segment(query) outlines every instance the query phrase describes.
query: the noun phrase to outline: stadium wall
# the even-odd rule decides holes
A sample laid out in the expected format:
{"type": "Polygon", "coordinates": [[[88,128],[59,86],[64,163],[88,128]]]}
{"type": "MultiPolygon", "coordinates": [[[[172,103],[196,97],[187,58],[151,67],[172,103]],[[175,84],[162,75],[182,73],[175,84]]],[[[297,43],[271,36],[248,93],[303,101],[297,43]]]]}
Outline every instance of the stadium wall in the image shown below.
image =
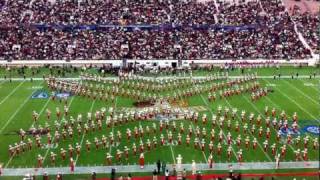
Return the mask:
{"type": "Polygon", "coordinates": [[[285,66],[292,65],[292,66],[299,65],[314,66],[319,65],[319,59],[313,59],[287,60],[265,60],[261,59],[257,60],[202,60],[160,60],[162,59],[154,60],[125,60],[127,61],[121,60],[73,60],[69,61],[63,60],[25,60],[3,61],[0,60],[0,65],[5,66],[21,66],[25,65],[30,66],[56,65],[75,65],[73,66],[93,65],[100,66],[105,65],[109,65],[113,67],[122,67],[126,63],[127,65],[131,63],[132,64],[143,65],[146,67],[159,67],[163,68],[176,66],[177,67],[189,67],[196,64],[203,65],[214,65],[218,66],[226,64],[268,64],[287,65],[285,66]]]}

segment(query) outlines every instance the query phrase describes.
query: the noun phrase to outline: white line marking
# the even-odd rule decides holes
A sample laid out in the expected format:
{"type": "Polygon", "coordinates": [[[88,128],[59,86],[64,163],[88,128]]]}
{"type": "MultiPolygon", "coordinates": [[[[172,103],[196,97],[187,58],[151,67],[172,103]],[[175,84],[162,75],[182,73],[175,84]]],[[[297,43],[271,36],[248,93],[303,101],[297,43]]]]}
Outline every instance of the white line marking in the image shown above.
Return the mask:
{"type": "MultiPolygon", "coordinates": [[[[206,157],[206,153],[205,155],[204,151],[201,150],[206,163],[208,162],[207,158],[206,157]]],[[[193,128],[193,133],[196,134],[196,131],[194,127],[193,122],[191,122],[192,130],[193,128]]],[[[200,140],[198,143],[201,148],[201,145],[200,140]]]]}
{"type": "Polygon", "coordinates": [[[295,86],[290,83],[286,80],[283,81],[285,82],[295,89],[301,94],[307,98],[311,101],[318,105],[319,105],[319,102],[316,101],[309,96],[307,95],[295,86]]]}
{"type": "MultiPolygon", "coordinates": [[[[117,105],[117,99],[118,99],[116,96],[115,101],[114,110],[113,108],[114,112],[115,112],[117,105]]],[[[114,123],[112,120],[112,131],[111,131],[113,135],[114,131],[114,123]]],[[[112,149],[112,144],[110,144],[109,154],[110,153],[111,155],[112,149]]]]}
{"type": "MultiPolygon", "coordinates": [[[[89,111],[90,112],[92,113],[94,105],[96,101],[95,99],[92,103],[92,104],[89,111]]],[[[83,133],[82,138],[80,144],[80,146],[81,148],[84,140],[84,136],[85,138],[86,133],[83,133]]],[[[78,154],[75,161],[75,166],[78,160],[79,156],[78,154]]]]}
{"type": "MultiPolygon", "coordinates": [[[[50,148],[48,148],[43,159],[43,162],[45,162],[45,160],[49,152],[50,148]]],[[[69,109],[73,101],[75,96],[73,96],[68,106],[68,110],[69,109]]],[[[54,137],[53,140],[54,142],[54,137]]],[[[64,118],[64,115],[63,116],[64,118]]]]}
{"type": "MultiPolygon", "coordinates": [[[[203,101],[207,106],[209,108],[209,112],[211,113],[212,116],[214,114],[211,109],[209,105],[203,97],[204,96],[200,95],[203,101]]],[[[223,135],[225,140],[227,139],[225,134],[224,131],[219,127],[221,126],[218,126],[220,130],[222,130],[223,135]]],[[[232,147],[232,151],[235,156],[236,158],[237,156],[237,155],[233,147],[234,146],[230,146],[232,147]]]]}
{"type": "MultiPolygon", "coordinates": [[[[244,97],[251,105],[263,118],[265,121],[266,119],[266,118],[264,114],[260,112],[260,110],[249,100],[245,97],[244,97]]],[[[271,126],[272,128],[275,132],[277,135],[278,131],[273,127],[275,126],[271,126]]],[[[288,144],[289,146],[292,150],[294,153],[294,149],[291,144],[288,144]]],[[[267,97],[266,95],[265,97],[267,97]]]]}
{"type": "MultiPolygon", "coordinates": [[[[258,145],[267,158],[272,162],[272,160],[269,155],[265,152],[261,145],[259,141],[258,140],[258,145]]],[[[233,106],[231,106],[231,105],[227,99],[226,98],[226,103],[231,107],[229,108],[233,108],[233,106]]],[[[249,133],[254,139],[254,137],[249,129],[249,133]]],[[[238,113],[236,113],[237,116],[240,120],[240,117],[238,113]]],[[[243,95],[241,96],[247,100],[243,95]]]]}
{"type": "MultiPolygon", "coordinates": [[[[309,115],[311,117],[316,120],[317,118],[311,114],[300,105],[294,100],[281,91],[279,88],[275,87],[281,94],[294,103],[303,111],[309,115]]],[[[268,82],[268,83],[270,82],[264,79],[264,81],[268,82]]]]}
{"type": "Polygon", "coordinates": [[[22,81],[21,83],[12,90],[10,94],[5,97],[0,103],[0,105],[4,103],[11,95],[15,93],[18,89],[25,81],[22,81]]]}
{"type": "MultiPolygon", "coordinates": [[[[45,108],[46,108],[50,101],[50,99],[49,97],[46,103],[43,107],[39,114],[39,117],[43,112],[45,108]]],[[[5,166],[5,168],[7,168],[11,162],[13,158],[13,155],[9,160],[5,166]]],[[[32,126],[36,123],[34,122],[33,122],[32,126]]]]}
{"type": "MultiPolygon", "coordinates": [[[[32,95],[31,96],[29,96],[24,100],[22,104],[20,104],[20,105],[16,110],[14,113],[15,114],[12,114],[8,121],[7,121],[5,125],[3,125],[0,131],[0,135],[3,131],[14,118],[18,113],[25,105],[28,101],[32,95]]],[[[31,93],[33,94],[35,92],[36,92],[36,90],[31,93]]]]}

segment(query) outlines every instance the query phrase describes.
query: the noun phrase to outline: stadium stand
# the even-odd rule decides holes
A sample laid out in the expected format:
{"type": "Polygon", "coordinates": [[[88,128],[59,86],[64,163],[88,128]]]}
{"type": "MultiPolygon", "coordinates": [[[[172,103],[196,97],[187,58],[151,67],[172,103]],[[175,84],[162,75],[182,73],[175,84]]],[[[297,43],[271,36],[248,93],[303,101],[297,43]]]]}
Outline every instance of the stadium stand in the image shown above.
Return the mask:
{"type": "Polygon", "coordinates": [[[296,32],[293,19],[297,22],[299,29],[307,39],[313,49],[318,48],[317,44],[319,40],[316,36],[314,27],[319,26],[319,18],[310,18],[308,14],[295,14],[293,18],[286,12],[283,4],[276,0],[249,1],[242,3],[231,3],[227,1],[212,1],[200,2],[192,0],[184,1],[170,0],[154,1],[123,1],[113,0],[105,1],[41,0],[8,0],[1,1],[0,24],[0,35],[1,39],[0,48],[0,59],[7,60],[58,60],[107,59],[111,60],[128,59],[148,60],[157,59],[187,59],[192,60],[209,59],[306,59],[312,56],[311,50],[303,45],[296,32]]]}

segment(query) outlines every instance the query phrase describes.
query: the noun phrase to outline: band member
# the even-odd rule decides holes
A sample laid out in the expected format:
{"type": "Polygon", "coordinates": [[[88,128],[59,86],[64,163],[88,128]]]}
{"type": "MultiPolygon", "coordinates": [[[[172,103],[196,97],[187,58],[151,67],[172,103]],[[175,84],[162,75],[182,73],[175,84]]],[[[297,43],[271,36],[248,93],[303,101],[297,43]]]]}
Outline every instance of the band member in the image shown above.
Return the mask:
{"type": "Polygon", "coordinates": [[[74,158],[70,158],[70,171],[73,173],[75,169],[75,163],[73,159],[74,158]]]}
{"type": "Polygon", "coordinates": [[[272,117],[274,118],[276,115],[276,109],[274,107],[272,110],[272,117]]]}
{"type": "Polygon", "coordinates": [[[106,135],[102,135],[101,141],[104,148],[107,148],[107,137],[104,136],[106,135]]]}
{"type": "Polygon", "coordinates": [[[245,139],[245,144],[247,150],[249,148],[250,140],[249,136],[248,135],[245,139]]]}
{"type": "Polygon", "coordinates": [[[239,134],[237,138],[237,146],[240,147],[242,140],[241,139],[241,135],[239,134]]]}
{"type": "Polygon", "coordinates": [[[151,151],[151,142],[148,138],[147,140],[147,144],[146,142],[147,146],[148,151],[151,151]]]}
{"type": "Polygon", "coordinates": [[[188,134],[186,137],[186,144],[188,148],[190,144],[190,136],[188,134]]]}
{"type": "Polygon", "coordinates": [[[177,137],[178,139],[178,145],[181,145],[182,143],[182,137],[180,133],[179,132],[177,137]]]}
{"type": "Polygon", "coordinates": [[[69,156],[72,157],[73,157],[74,148],[73,148],[71,144],[70,143],[68,148],[69,152],[69,156]]]}
{"type": "Polygon", "coordinates": [[[306,148],[302,151],[303,155],[303,159],[304,161],[308,161],[308,149],[306,148]]]}
{"type": "Polygon", "coordinates": [[[266,152],[268,148],[268,140],[265,140],[263,144],[264,146],[264,151],[266,152]]]}
{"type": "Polygon", "coordinates": [[[257,146],[257,140],[254,136],[253,143],[253,149],[255,150],[257,146]]]}
{"type": "Polygon", "coordinates": [[[227,151],[228,162],[229,160],[230,162],[231,157],[232,149],[231,145],[229,145],[227,151]]]}
{"type": "Polygon", "coordinates": [[[300,160],[301,153],[300,155],[301,152],[300,149],[298,149],[294,151],[295,155],[295,160],[298,161],[300,160]]]}
{"type": "Polygon", "coordinates": [[[276,168],[277,170],[280,166],[280,154],[279,154],[275,156],[276,168]]]}
{"type": "Polygon", "coordinates": [[[44,158],[39,154],[37,159],[38,161],[38,168],[42,168],[43,166],[43,162],[44,158]]]}
{"type": "Polygon", "coordinates": [[[222,147],[220,141],[217,146],[218,155],[220,156],[221,154],[222,147]]]}
{"type": "Polygon", "coordinates": [[[228,132],[227,137],[227,144],[230,145],[232,141],[232,137],[230,132],[228,132]]]}
{"type": "Polygon", "coordinates": [[[78,142],[77,144],[76,142],[76,150],[77,156],[79,156],[81,151],[81,147],[78,142]]]}
{"type": "Polygon", "coordinates": [[[271,146],[272,154],[274,157],[276,154],[276,144],[275,143],[271,146]]]}
{"type": "Polygon", "coordinates": [[[98,138],[96,136],[94,139],[95,146],[97,151],[99,148],[100,143],[98,138]]]}
{"type": "Polygon", "coordinates": [[[90,152],[91,146],[91,144],[89,140],[86,140],[86,146],[87,152],[90,152]]]}
{"type": "Polygon", "coordinates": [[[241,149],[237,152],[238,156],[238,161],[241,165],[243,158],[243,156],[242,149],[241,149]]]}
{"type": "Polygon", "coordinates": [[[213,146],[214,146],[212,141],[210,141],[209,145],[209,149],[210,153],[213,153],[213,146]]]}
{"type": "Polygon", "coordinates": [[[112,163],[112,157],[110,153],[106,153],[106,164],[110,166],[112,163]]]}
{"type": "Polygon", "coordinates": [[[124,152],[126,160],[128,160],[129,154],[129,150],[127,146],[124,146],[124,152]]]}
{"type": "Polygon", "coordinates": [[[122,158],[122,154],[123,152],[118,149],[117,150],[116,155],[116,159],[119,163],[120,162],[122,158]]]}
{"type": "Polygon", "coordinates": [[[142,152],[140,155],[139,162],[140,168],[143,169],[144,167],[145,162],[144,158],[144,154],[142,152]]]}
{"type": "Polygon", "coordinates": [[[207,120],[207,115],[205,114],[203,114],[202,119],[202,123],[203,125],[206,124],[207,120]]]}
{"type": "Polygon", "coordinates": [[[60,108],[58,107],[56,107],[56,116],[59,121],[61,116],[60,108]]]}
{"type": "Polygon", "coordinates": [[[319,145],[319,143],[318,138],[314,138],[313,141],[313,148],[314,150],[318,149],[319,145]]]}
{"type": "Polygon", "coordinates": [[[286,144],[284,144],[281,148],[281,157],[284,158],[286,153],[286,144]]]}
{"type": "Polygon", "coordinates": [[[201,141],[201,150],[204,151],[205,149],[205,140],[203,138],[201,141]]]}
{"type": "Polygon", "coordinates": [[[213,157],[211,153],[208,158],[208,162],[210,170],[213,166],[213,157]]]}
{"type": "Polygon", "coordinates": [[[62,147],[60,150],[60,154],[63,161],[64,160],[66,159],[66,152],[62,147]]]}
{"type": "Polygon", "coordinates": [[[51,164],[54,165],[55,165],[56,160],[56,156],[58,156],[53,152],[50,153],[51,164]]]}
{"type": "Polygon", "coordinates": [[[35,111],[33,111],[33,116],[32,114],[34,122],[37,122],[39,118],[39,114],[35,111]]]}
{"type": "Polygon", "coordinates": [[[184,125],[181,121],[180,126],[180,133],[183,134],[184,132],[184,125]]]}
{"type": "Polygon", "coordinates": [[[135,144],[134,142],[132,146],[133,154],[135,156],[137,152],[137,148],[135,144]]]}
{"type": "Polygon", "coordinates": [[[304,139],[304,148],[307,148],[308,146],[309,140],[309,136],[306,136],[304,139]]]}
{"type": "Polygon", "coordinates": [[[140,146],[140,153],[143,153],[144,151],[144,145],[141,139],[140,143],[139,148],[140,146]]]}
{"type": "Polygon", "coordinates": [[[215,130],[213,128],[211,131],[211,141],[214,141],[215,139],[215,130]]]}
{"type": "Polygon", "coordinates": [[[199,139],[196,137],[194,141],[194,148],[197,149],[199,145],[199,139]]]}
{"type": "Polygon", "coordinates": [[[264,109],[265,115],[266,116],[270,115],[269,114],[269,107],[267,106],[265,106],[265,111],[264,109]]]}

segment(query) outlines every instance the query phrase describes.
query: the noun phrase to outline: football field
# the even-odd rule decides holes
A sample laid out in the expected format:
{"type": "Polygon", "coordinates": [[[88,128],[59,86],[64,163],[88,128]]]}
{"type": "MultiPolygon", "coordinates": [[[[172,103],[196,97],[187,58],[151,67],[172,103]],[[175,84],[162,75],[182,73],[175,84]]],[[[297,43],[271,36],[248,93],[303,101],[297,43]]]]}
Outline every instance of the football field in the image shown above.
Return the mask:
{"type": "MultiPolygon", "coordinates": [[[[32,76],[40,78],[30,81],[29,76],[25,79],[13,73],[13,81],[5,80],[0,80],[0,163],[5,168],[36,168],[38,164],[38,154],[43,158],[43,167],[68,167],[70,163],[69,144],[75,149],[77,143],[81,148],[80,153],[73,152],[72,156],[77,167],[87,167],[115,165],[120,166],[138,165],[139,161],[141,142],[143,143],[145,164],[154,164],[158,160],[170,164],[176,164],[178,154],[182,156],[184,164],[191,164],[193,160],[199,164],[207,164],[211,156],[215,164],[239,163],[239,152],[242,152],[242,163],[275,163],[275,155],[280,154],[283,146],[287,146],[285,155],[281,156],[281,162],[296,162],[305,163],[319,161],[319,147],[313,148],[314,142],[318,142],[320,119],[320,105],[319,70],[312,68],[291,68],[284,69],[278,79],[279,70],[273,68],[255,69],[245,72],[252,74],[257,73],[259,78],[228,87],[219,87],[215,90],[210,89],[215,85],[232,81],[243,77],[239,71],[230,72],[228,77],[221,75],[222,79],[214,79],[195,83],[199,90],[195,90],[193,84],[187,80],[176,80],[176,85],[168,83],[171,88],[161,90],[155,92],[141,88],[137,83],[153,85],[159,83],[140,80],[125,80],[116,87],[142,93],[130,96],[120,92],[112,95],[113,79],[99,82],[95,81],[82,80],[82,85],[91,86],[92,90],[103,86],[110,89],[107,99],[93,98],[84,95],[74,94],[68,97],[66,103],[58,98],[54,100],[50,98],[52,91],[42,77],[47,76],[48,70],[42,69],[40,73],[32,76]],[[101,131],[96,121],[92,127],[87,118],[87,113],[91,112],[95,116],[96,112],[106,108],[106,117],[110,116],[110,107],[113,113],[119,116],[130,111],[143,111],[144,107],[137,107],[136,102],[143,93],[151,96],[156,94],[158,98],[166,96],[170,108],[187,110],[198,114],[197,120],[170,115],[165,116],[163,112],[146,120],[133,118],[122,122],[108,124],[107,118],[102,119],[101,131]],[[241,86],[252,85],[257,82],[260,87],[268,89],[268,94],[252,102],[251,92],[242,92],[228,97],[220,98],[219,92],[230,89],[235,90],[241,86]],[[30,139],[32,147],[30,151],[27,146],[10,155],[9,146],[18,146],[21,142],[21,129],[26,132],[25,143],[30,139]],[[48,127],[53,140],[48,146],[48,132],[37,134],[40,139],[40,148],[36,144],[36,137],[28,133],[31,127],[38,129],[48,127]],[[280,124],[280,115],[283,110],[288,118],[288,130],[281,127],[281,137],[277,139],[279,126],[273,126],[272,122],[275,117],[280,124]],[[298,131],[293,132],[291,128],[293,122],[292,117],[296,111],[298,121],[298,131]],[[80,126],[80,133],[77,123],[71,125],[72,116],[75,120],[81,113],[83,117],[83,122],[80,126]],[[179,96],[174,100],[174,95],[184,91],[197,91],[190,96],[179,96]],[[62,135],[65,130],[68,135],[56,142],[54,136],[56,131],[62,135]],[[212,93],[216,93],[216,100],[210,101],[208,96],[212,93]],[[66,160],[61,157],[61,147],[66,151],[66,160]],[[62,113],[61,118],[57,118],[56,113],[58,107],[62,113]],[[32,119],[35,111],[39,116],[37,122],[32,119]],[[292,140],[288,143],[288,131],[292,132],[292,140]],[[67,115],[63,113],[65,105],[70,109],[67,115]],[[126,137],[129,129],[133,133],[131,138],[126,137]],[[121,158],[117,160],[117,151],[122,151],[121,158]],[[46,117],[48,110],[52,112],[50,120],[46,117]],[[246,119],[241,121],[241,114],[244,110],[246,119]],[[111,164],[108,164],[107,153],[111,155],[111,164]],[[102,140],[104,135],[108,139],[105,146],[102,140]],[[84,133],[87,122],[90,127],[87,133],[84,133]],[[128,149],[129,154],[127,159],[125,153],[125,145],[128,149]],[[307,161],[302,155],[307,148],[307,161]],[[133,154],[134,143],[137,148],[137,154],[133,154]],[[276,109],[276,115],[272,117],[272,108],[276,109]],[[70,128],[73,132],[72,138],[67,132],[70,128]],[[254,139],[257,139],[257,147],[253,148],[254,139]],[[304,143],[304,138],[309,137],[307,146],[304,143]],[[52,153],[56,154],[55,162],[52,161],[52,153]],[[87,148],[88,140],[91,144],[89,152],[87,148]],[[275,144],[275,154],[272,151],[272,144],[275,144]],[[213,117],[217,118],[214,126],[212,121],[213,117]],[[138,129],[138,136],[135,138],[135,129],[138,129]],[[187,142],[187,134],[190,138],[190,146],[187,142]],[[267,128],[267,119],[270,118],[270,124],[267,128]],[[228,158],[228,147],[232,155],[228,158]],[[213,147],[212,151],[209,146],[211,140],[213,147]],[[247,138],[249,143],[248,148],[245,144],[247,138]],[[212,138],[212,128],[216,138],[212,138]],[[110,137],[110,133],[114,135],[114,141],[110,137]],[[161,135],[165,141],[161,145],[161,135]],[[98,139],[98,149],[94,139],[98,139]],[[267,106],[269,113],[264,113],[267,106]],[[201,121],[206,115],[206,122],[201,121]],[[267,137],[268,128],[271,136],[267,137]],[[232,111],[236,112],[232,119],[232,111]],[[228,144],[228,136],[232,138],[228,144]],[[62,126],[58,129],[57,122],[62,126]],[[222,110],[219,116],[219,106],[222,110]],[[299,154],[297,159],[297,150],[300,150],[299,154]],[[181,135],[181,144],[178,142],[181,135]],[[148,140],[151,144],[149,150],[148,140]],[[295,77],[298,72],[300,77],[295,77]],[[312,73],[317,73],[315,78],[312,73]],[[295,78],[290,78],[293,73],[295,78]],[[64,122],[68,128],[64,128],[64,122]],[[172,141],[169,139],[172,133],[172,141]],[[260,115],[261,121],[257,120],[260,115]],[[180,130],[183,125],[184,131],[180,130]],[[230,110],[225,114],[226,109],[230,110]]],[[[216,75],[216,71],[199,71],[193,73],[194,78],[216,75]]],[[[70,73],[68,77],[79,77],[79,73],[70,73]]],[[[0,74],[9,77],[5,71],[1,69],[0,74]]],[[[89,72],[99,74],[94,69],[89,72]]]]}

